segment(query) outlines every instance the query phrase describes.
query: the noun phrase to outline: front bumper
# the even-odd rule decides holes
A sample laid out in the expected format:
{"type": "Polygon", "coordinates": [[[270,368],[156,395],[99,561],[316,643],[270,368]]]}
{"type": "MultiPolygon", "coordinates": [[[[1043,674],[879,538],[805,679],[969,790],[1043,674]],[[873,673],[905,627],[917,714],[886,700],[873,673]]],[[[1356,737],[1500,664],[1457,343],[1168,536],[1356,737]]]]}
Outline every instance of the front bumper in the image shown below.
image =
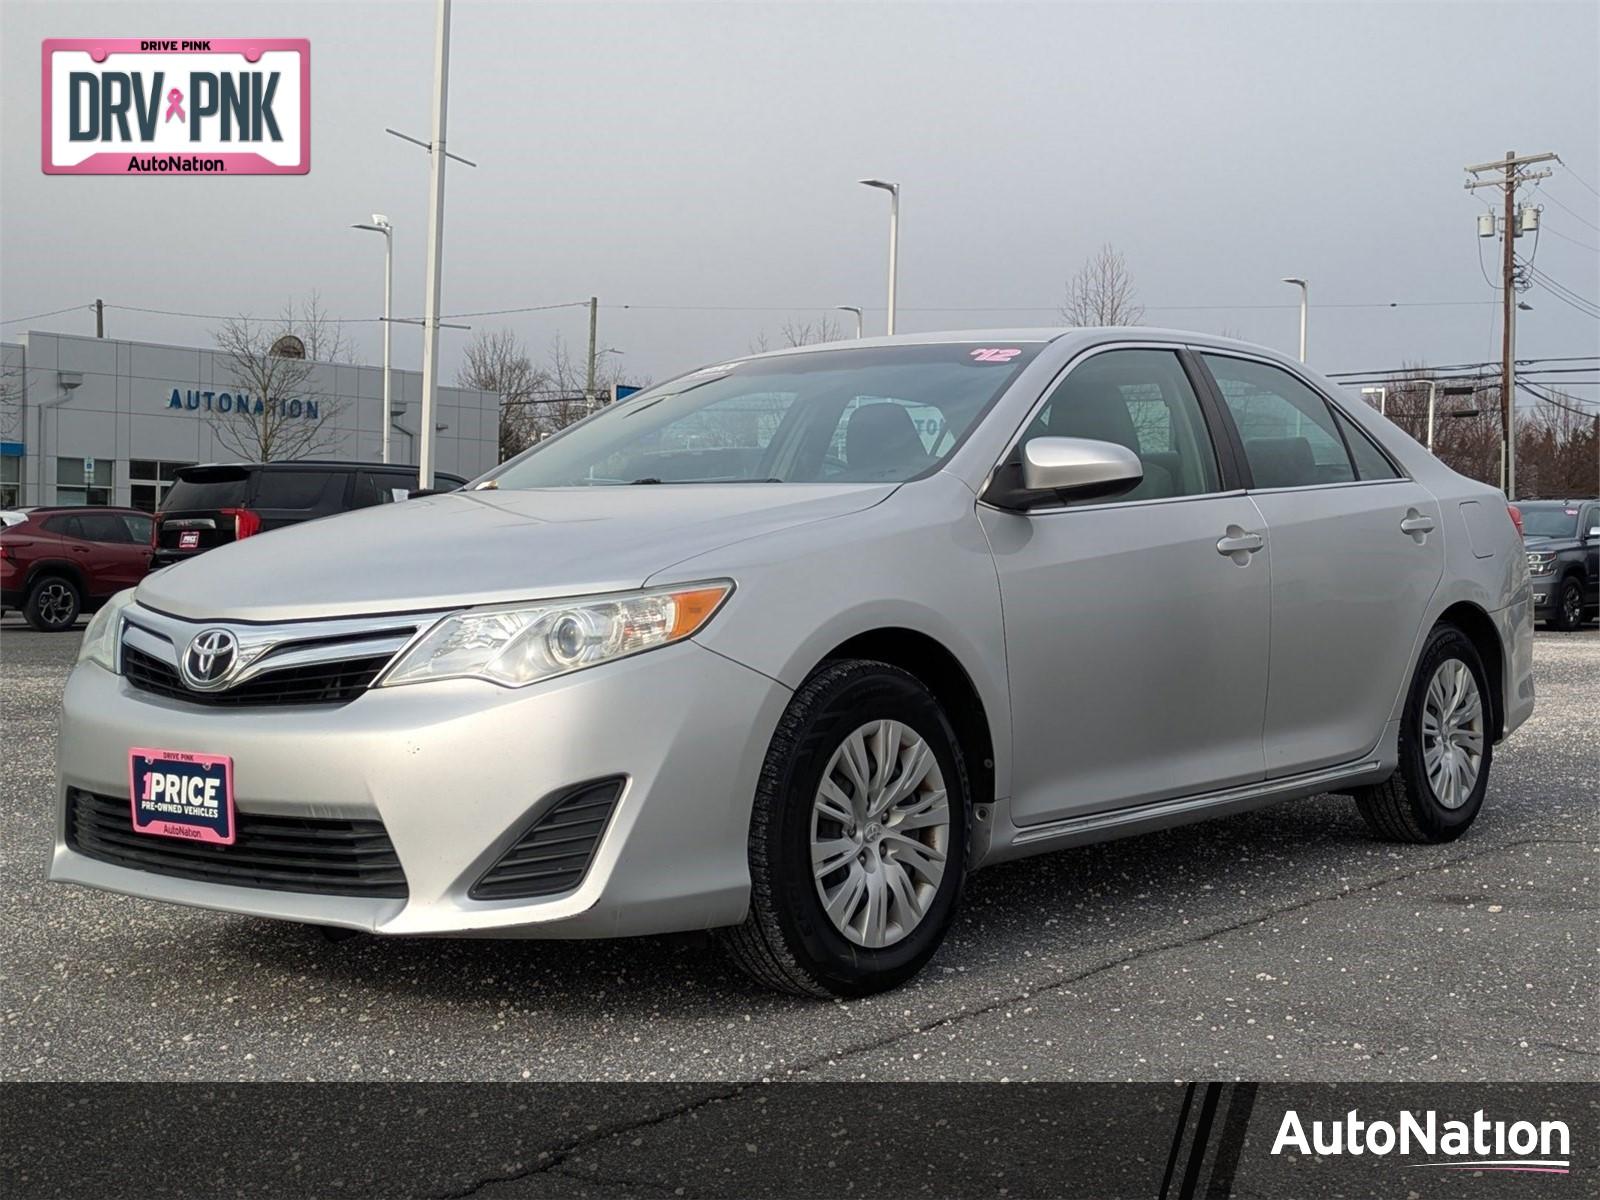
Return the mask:
{"type": "Polygon", "coordinates": [[[790,694],[781,684],[690,641],[518,690],[467,679],[368,691],[343,707],[207,708],[158,698],[93,664],[80,664],[69,678],[63,704],[58,757],[56,841],[49,878],[133,895],[244,914],[349,927],[385,934],[444,934],[516,937],[604,937],[710,928],[742,921],[748,902],[747,839],[750,807],[768,742],[790,694]],[[392,899],[291,893],[159,875],[104,862],[74,851],[66,842],[66,789],[126,796],[132,745],[231,756],[239,812],[383,821],[405,873],[409,895],[392,899]],[[617,774],[628,782],[583,881],[569,893],[536,900],[472,900],[467,892],[505,837],[543,797],[570,784],[617,774]]]}

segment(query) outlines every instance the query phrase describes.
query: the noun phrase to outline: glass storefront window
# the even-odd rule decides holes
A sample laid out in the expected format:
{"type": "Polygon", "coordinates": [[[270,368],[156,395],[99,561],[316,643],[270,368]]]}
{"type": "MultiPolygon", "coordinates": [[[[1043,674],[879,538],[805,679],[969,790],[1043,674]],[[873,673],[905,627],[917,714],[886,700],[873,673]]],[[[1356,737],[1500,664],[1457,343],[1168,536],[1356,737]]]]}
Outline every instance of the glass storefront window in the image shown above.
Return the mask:
{"type": "Polygon", "coordinates": [[[23,460],[20,456],[0,456],[0,508],[15,508],[21,506],[21,468],[23,460]]]}
{"type": "Polygon", "coordinates": [[[177,469],[193,463],[152,460],[131,460],[129,466],[130,490],[130,501],[132,506],[148,512],[155,512],[175,481],[177,469]]]}
{"type": "Polygon", "coordinates": [[[111,505],[114,486],[114,462],[110,460],[94,459],[92,472],[85,470],[86,462],[84,458],[63,458],[57,458],[55,503],[59,505],[111,505]]]}

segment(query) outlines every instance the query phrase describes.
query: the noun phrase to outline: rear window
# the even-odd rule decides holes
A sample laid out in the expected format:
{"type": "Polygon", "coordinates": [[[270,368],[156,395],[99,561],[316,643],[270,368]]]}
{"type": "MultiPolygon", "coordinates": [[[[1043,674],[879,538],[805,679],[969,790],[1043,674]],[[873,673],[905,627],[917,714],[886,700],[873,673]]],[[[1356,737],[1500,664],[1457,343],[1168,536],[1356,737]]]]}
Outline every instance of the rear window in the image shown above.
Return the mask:
{"type": "Polygon", "coordinates": [[[183,475],[168,489],[161,506],[161,512],[222,509],[245,507],[249,480],[245,471],[183,475]]]}

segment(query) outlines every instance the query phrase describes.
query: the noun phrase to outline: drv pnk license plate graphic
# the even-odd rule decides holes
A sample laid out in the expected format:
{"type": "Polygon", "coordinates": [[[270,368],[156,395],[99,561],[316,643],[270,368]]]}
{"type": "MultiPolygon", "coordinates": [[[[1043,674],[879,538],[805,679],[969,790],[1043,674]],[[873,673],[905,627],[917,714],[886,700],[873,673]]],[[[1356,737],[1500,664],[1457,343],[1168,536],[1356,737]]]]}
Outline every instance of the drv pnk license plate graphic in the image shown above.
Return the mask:
{"type": "Polygon", "coordinates": [[[53,38],[42,42],[42,170],[49,174],[178,175],[195,174],[306,174],[310,165],[310,47],[307,39],[179,39],[53,38]]]}
{"type": "Polygon", "coordinates": [[[232,760],[226,757],[136,747],[130,750],[129,773],[133,829],[138,833],[230,846],[236,838],[232,778],[232,760]]]}

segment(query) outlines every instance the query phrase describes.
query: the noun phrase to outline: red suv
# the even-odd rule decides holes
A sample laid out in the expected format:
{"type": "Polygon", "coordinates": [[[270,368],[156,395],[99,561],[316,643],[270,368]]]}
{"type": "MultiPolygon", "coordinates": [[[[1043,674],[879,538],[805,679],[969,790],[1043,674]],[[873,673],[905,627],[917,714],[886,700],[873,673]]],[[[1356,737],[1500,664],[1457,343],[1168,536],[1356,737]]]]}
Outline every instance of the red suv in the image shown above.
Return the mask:
{"type": "Polygon", "coordinates": [[[0,529],[0,610],[20,609],[31,627],[45,632],[71,629],[81,613],[91,612],[117,591],[136,585],[150,568],[152,517],[136,509],[101,507],[41,507],[27,510],[25,521],[0,529]]]}

